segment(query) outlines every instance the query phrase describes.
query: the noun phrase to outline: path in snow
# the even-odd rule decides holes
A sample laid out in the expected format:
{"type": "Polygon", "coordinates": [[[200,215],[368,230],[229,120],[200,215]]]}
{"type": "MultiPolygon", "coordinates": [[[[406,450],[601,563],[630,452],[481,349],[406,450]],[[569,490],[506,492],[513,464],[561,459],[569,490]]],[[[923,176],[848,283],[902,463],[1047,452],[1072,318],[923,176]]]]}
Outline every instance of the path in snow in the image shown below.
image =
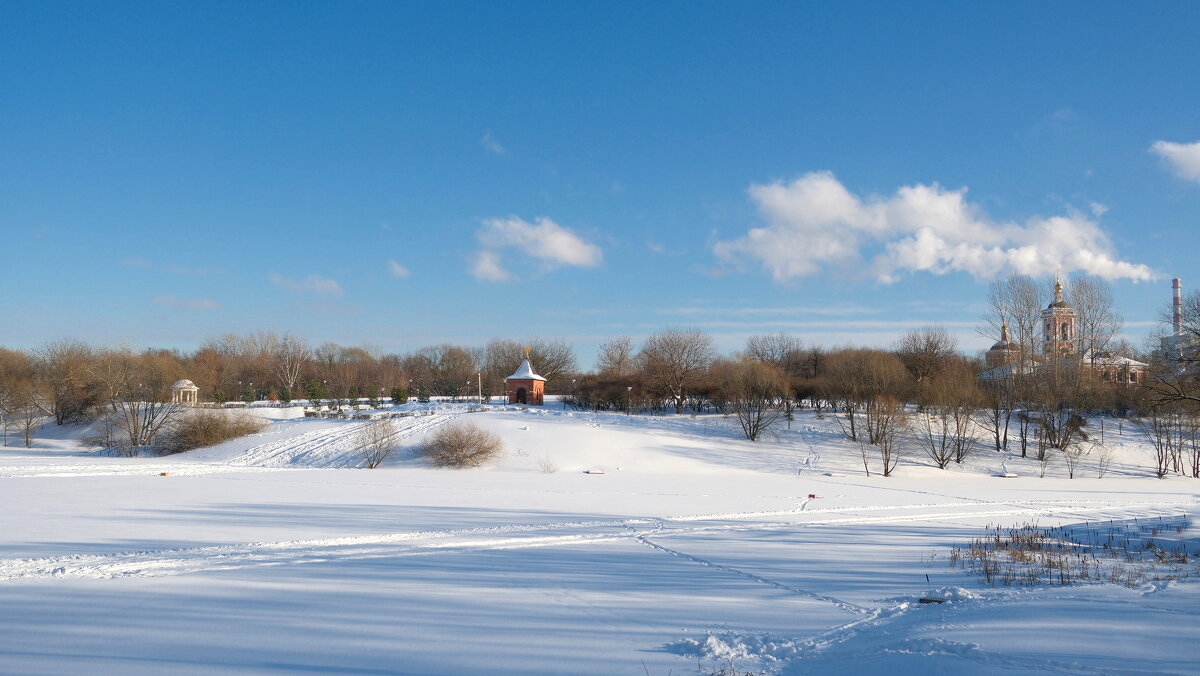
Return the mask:
{"type": "Polygon", "coordinates": [[[999,503],[957,502],[902,506],[856,507],[806,510],[803,504],[794,509],[775,512],[709,514],[663,518],[635,518],[615,520],[592,520],[539,524],[518,524],[466,529],[406,532],[364,536],[237,544],[92,555],[74,555],[26,559],[0,559],[0,581],[60,577],[99,578],[176,575],[252,567],[357,559],[397,557],[439,553],[593,544],[632,539],[657,550],[768,585],[835,604],[853,612],[868,612],[864,607],[797,588],[674,549],[648,539],[651,532],[657,541],[674,536],[738,530],[789,529],[829,526],[987,518],[1018,515],[1058,515],[1065,508],[1074,513],[1119,512],[1125,515],[1156,515],[1185,503],[1136,501],[1061,501],[1054,503],[1032,502],[1024,503],[999,503]]]}

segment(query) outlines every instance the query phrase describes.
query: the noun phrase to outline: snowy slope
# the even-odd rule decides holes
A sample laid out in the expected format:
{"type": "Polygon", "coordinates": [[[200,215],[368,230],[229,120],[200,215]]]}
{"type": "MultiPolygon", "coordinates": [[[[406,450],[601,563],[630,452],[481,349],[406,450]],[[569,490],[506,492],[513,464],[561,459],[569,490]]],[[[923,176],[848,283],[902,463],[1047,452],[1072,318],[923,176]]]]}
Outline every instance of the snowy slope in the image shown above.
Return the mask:
{"type": "MultiPolygon", "coordinates": [[[[889,478],[863,476],[856,446],[845,441],[833,422],[807,413],[759,444],[741,440],[731,420],[717,416],[643,417],[530,408],[467,413],[465,405],[411,406],[434,413],[396,420],[401,449],[383,468],[365,471],[353,443],[359,420],[280,419],[258,435],[168,458],[108,459],[74,446],[68,430],[32,449],[0,449],[0,604],[0,672],[15,673],[695,674],[730,668],[758,673],[1198,673],[1191,647],[1200,639],[1196,581],[1136,587],[994,588],[945,562],[950,548],[980,534],[987,524],[1068,524],[1160,518],[1196,524],[1200,480],[1150,478],[1147,444],[1129,429],[1107,435],[1118,459],[1109,477],[1066,479],[1064,467],[1052,465],[1042,480],[1035,462],[1010,457],[1004,467],[1021,478],[996,478],[1002,458],[982,450],[964,466],[941,471],[913,455],[889,478]],[[509,450],[496,464],[476,470],[432,470],[414,452],[428,432],[457,418],[499,433],[509,450]],[[929,607],[915,602],[932,589],[953,602],[929,607]]],[[[1174,536],[1200,550],[1194,527],[1174,536]]]]}

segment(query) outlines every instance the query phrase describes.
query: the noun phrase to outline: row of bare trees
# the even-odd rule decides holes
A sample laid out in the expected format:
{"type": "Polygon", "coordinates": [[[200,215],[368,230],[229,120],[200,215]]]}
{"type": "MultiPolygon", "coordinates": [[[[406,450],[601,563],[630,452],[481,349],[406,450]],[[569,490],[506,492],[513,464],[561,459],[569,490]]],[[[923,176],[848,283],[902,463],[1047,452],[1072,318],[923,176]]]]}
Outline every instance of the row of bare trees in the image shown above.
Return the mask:
{"type": "MultiPolygon", "coordinates": [[[[170,384],[180,378],[192,378],[207,399],[314,399],[397,396],[493,396],[503,391],[505,377],[517,368],[527,349],[535,366],[572,405],[583,408],[655,413],[715,410],[735,415],[746,438],[757,441],[783,419],[790,423],[798,406],[833,412],[848,439],[862,444],[864,464],[878,455],[881,473],[889,474],[900,454],[899,438],[943,468],[970,455],[981,432],[996,451],[1015,450],[1043,461],[1049,452],[1076,449],[1088,438],[1087,419],[1099,412],[1146,417],[1175,415],[1186,421],[1196,400],[1196,363],[1187,361],[1164,364],[1145,387],[1130,390],[1100,381],[1091,370],[1044,364],[1036,368],[1023,355],[1037,353],[1038,317],[1049,292],[1028,278],[1014,277],[991,286],[989,323],[1009,325],[1023,357],[1005,378],[979,378],[982,362],[962,355],[954,336],[937,325],[907,332],[891,350],[857,348],[823,349],[782,333],[749,337],[743,350],[728,356],[718,355],[712,336],[694,328],[667,328],[638,343],[625,335],[602,344],[593,373],[579,373],[573,348],[562,340],[495,340],[476,348],[446,344],[427,347],[405,354],[388,354],[370,347],[347,347],[330,343],[314,346],[293,335],[268,332],[211,337],[195,353],[96,347],[65,339],[28,352],[0,349],[0,417],[5,432],[24,429],[26,440],[44,415],[58,422],[102,418],[133,447],[151,443],[170,415],[170,384]]],[[[1085,277],[1072,282],[1070,302],[1079,313],[1079,343],[1095,349],[1110,346],[1119,318],[1112,309],[1111,296],[1105,284],[1085,277]]],[[[1185,305],[1185,326],[1200,342],[1200,295],[1192,294],[1185,305]]],[[[1184,460],[1172,460],[1169,466],[1184,472],[1184,460]]],[[[1165,447],[1179,448],[1174,431],[1165,447]]]]}
{"type": "Polygon", "coordinates": [[[104,420],[104,441],[134,448],[150,444],[174,415],[171,386],[180,379],[191,379],[200,389],[202,398],[213,401],[309,398],[406,398],[410,390],[414,395],[455,396],[482,394],[488,397],[503,392],[504,378],[517,369],[527,348],[540,373],[554,381],[576,370],[575,352],[565,341],[537,339],[524,343],[497,339],[478,349],[442,344],[406,354],[385,354],[369,347],[349,347],[328,343],[314,347],[295,335],[260,332],[243,335],[229,334],[208,339],[193,353],[164,350],[137,351],[124,347],[97,347],[75,340],[52,341],[29,352],[0,348],[0,425],[5,445],[11,432],[20,434],[28,446],[36,429],[48,418],[60,425],[84,420],[104,420]]]}
{"type": "Polygon", "coordinates": [[[1061,457],[1072,476],[1080,457],[1097,446],[1087,422],[1102,414],[1121,417],[1150,415],[1165,403],[1155,387],[1132,388],[1106,381],[1082,359],[1019,363],[1003,377],[981,378],[982,362],[961,355],[955,338],[940,326],[927,326],[907,333],[892,350],[853,348],[829,350],[804,346],[798,339],[783,334],[752,336],[743,350],[729,357],[715,356],[710,338],[696,330],[670,329],[651,336],[639,347],[627,336],[607,342],[601,350],[595,374],[581,377],[571,400],[578,407],[636,412],[670,412],[716,410],[735,415],[747,439],[757,440],[780,420],[791,419],[796,406],[832,412],[847,438],[860,445],[865,471],[891,474],[903,450],[924,453],[939,468],[962,462],[974,451],[987,447],[1046,462],[1061,457]]]}

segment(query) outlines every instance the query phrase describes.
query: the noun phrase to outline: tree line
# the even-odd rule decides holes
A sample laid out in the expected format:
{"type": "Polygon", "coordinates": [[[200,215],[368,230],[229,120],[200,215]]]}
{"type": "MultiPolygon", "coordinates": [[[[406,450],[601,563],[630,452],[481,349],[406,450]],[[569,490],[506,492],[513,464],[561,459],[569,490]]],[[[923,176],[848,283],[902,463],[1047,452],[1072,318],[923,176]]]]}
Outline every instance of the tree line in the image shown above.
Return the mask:
{"type": "MultiPolygon", "coordinates": [[[[668,327],[639,342],[625,335],[603,342],[593,369],[581,371],[573,347],[561,339],[493,340],[480,348],[441,343],[399,355],[364,346],[312,345],[296,335],[268,332],[210,337],[194,352],[101,347],[74,340],[54,341],[28,352],[0,348],[0,404],[6,442],[10,427],[29,437],[45,415],[63,423],[104,418],[115,421],[133,446],[145,445],[158,433],[170,408],[172,383],[190,378],[211,401],[370,399],[400,402],[408,398],[496,396],[504,393],[504,378],[517,369],[527,348],[535,368],[567,405],[583,409],[644,413],[720,412],[735,416],[746,438],[755,441],[802,406],[835,416],[849,440],[862,443],[864,470],[889,474],[897,459],[896,438],[921,448],[940,468],[966,459],[982,429],[996,451],[1014,449],[1043,461],[1051,452],[1070,452],[1089,436],[1085,421],[1098,413],[1164,421],[1164,467],[1199,467],[1171,449],[1188,447],[1197,400],[1195,361],[1159,363],[1143,388],[1121,387],[1097,377],[1095,371],[1052,361],[1039,368],[1015,369],[1004,378],[980,379],[984,360],[961,353],[953,335],[938,325],[909,330],[891,349],[819,347],[784,333],[751,336],[740,350],[719,355],[712,336],[696,328],[668,327]]],[[[1015,277],[992,284],[985,326],[1012,325],[1023,360],[1036,352],[1037,319],[1048,294],[1032,279],[1015,277]]],[[[1109,347],[1121,324],[1105,284],[1085,278],[1072,286],[1079,319],[1078,359],[1109,347]]],[[[1185,328],[1200,341],[1200,293],[1185,302],[1185,328]]]]}

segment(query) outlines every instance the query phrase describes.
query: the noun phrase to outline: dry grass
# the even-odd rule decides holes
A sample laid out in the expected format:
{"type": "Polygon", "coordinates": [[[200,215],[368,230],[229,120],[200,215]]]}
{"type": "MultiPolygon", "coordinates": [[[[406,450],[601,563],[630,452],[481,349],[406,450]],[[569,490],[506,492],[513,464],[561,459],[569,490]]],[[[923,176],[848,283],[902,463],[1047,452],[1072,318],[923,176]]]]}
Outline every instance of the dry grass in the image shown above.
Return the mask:
{"type": "Polygon", "coordinates": [[[243,412],[227,411],[216,409],[195,409],[186,412],[175,421],[166,436],[163,446],[163,453],[176,453],[217,444],[227,440],[259,432],[267,426],[266,421],[243,412]]]}
{"type": "Polygon", "coordinates": [[[503,445],[498,436],[467,421],[448,424],[434,432],[421,448],[422,453],[437,467],[467,468],[480,466],[500,456],[503,451],[503,445]]]}
{"type": "Polygon", "coordinates": [[[951,567],[962,567],[977,574],[990,585],[1020,586],[1067,585],[1083,583],[1108,583],[1134,587],[1153,582],[1185,579],[1200,574],[1196,561],[1195,542],[1182,539],[1181,535],[1190,525],[1185,517],[1154,517],[1144,520],[1096,522],[1043,529],[1032,523],[1013,528],[989,527],[986,535],[973,539],[964,547],[953,547],[948,560],[951,567]]]}

